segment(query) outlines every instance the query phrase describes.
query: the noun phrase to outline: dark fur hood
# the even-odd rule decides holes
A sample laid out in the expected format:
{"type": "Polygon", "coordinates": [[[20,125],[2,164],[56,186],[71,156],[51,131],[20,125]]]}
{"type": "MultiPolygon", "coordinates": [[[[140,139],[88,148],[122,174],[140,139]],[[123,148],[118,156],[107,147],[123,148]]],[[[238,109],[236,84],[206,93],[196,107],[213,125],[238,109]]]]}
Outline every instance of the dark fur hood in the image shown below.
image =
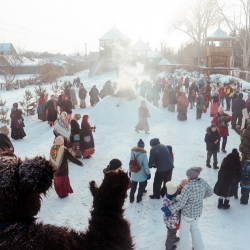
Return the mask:
{"type": "Polygon", "coordinates": [[[206,132],[210,135],[213,133],[219,132],[219,131],[218,127],[215,132],[212,132],[210,125],[206,130],[206,132]]]}
{"type": "Polygon", "coordinates": [[[147,152],[144,148],[136,147],[138,146],[134,147],[133,146],[132,151],[135,151],[143,153],[147,153],[147,152]]]}

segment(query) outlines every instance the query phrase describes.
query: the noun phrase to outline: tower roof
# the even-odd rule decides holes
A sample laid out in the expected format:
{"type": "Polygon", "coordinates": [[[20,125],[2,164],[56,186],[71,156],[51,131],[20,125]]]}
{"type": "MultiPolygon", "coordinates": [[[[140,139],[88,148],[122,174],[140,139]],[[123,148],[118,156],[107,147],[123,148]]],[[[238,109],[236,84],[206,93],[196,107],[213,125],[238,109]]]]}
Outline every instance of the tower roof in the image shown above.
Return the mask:
{"type": "Polygon", "coordinates": [[[161,66],[171,65],[171,63],[165,58],[163,58],[159,63],[158,65],[161,66]]]}
{"type": "Polygon", "coordinates": [[[128,39],[122,32],[117,29],[117,28],[114,27],[111,29],[102,36],[99,40],[128,40],[128,39]]]}
{"type": "Polygon", "coordinates": [[[218,28],[212,35],[204,39],[205,40],[215,40],[213,41],[228,40],[234,39],[236,38],[227,35],[227,33],[220,28],[218,28]]]}
{"type": "Polygon", "coordinates": [[[147,44],[140,40],[138,42],[133,45],[130,49],[130,50],[135,51],[151,51],[151,50],[147,44]]]}

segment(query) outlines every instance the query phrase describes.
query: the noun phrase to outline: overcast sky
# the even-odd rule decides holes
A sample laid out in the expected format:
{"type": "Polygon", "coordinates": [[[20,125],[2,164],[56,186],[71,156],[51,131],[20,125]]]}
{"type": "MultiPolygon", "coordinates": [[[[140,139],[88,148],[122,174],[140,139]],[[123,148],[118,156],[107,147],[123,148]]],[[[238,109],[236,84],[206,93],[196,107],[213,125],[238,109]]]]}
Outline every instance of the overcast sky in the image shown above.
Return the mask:
{"type": "Polygon", "coordinates": [[[1,4],[0,27],[0,42],[11,42],[15,45],[20,45],[27,50],[36,51],[41,51],[71,53],[78,51],[84,54],[84,45],[86,42],[89,50],[94,51],[98,51],[98,39],[105,33],[114,26],[128,36],[133,44],[140,39],[148,43],[154,49],[156,47],[160,48],[161,41],[166,41],[169,46],[177,48],[183,42],[187,40],[186,36],[168,34],[168,25],[175,14],[177,9],[188,4],[188,0],[156,0],[152,1],[138,0],[86,0],[8,0],[1,4]]]}

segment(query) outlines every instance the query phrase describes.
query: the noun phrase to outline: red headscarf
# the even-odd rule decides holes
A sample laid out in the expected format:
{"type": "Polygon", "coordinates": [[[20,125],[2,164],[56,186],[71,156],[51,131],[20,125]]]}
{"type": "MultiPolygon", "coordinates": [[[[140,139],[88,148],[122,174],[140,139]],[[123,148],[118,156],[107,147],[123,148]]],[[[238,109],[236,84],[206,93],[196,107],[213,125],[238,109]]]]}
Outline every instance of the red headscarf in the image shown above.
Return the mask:
{"type": "Polygon", "coordinates": [[[82,119],[82,124],[86,124],[91,130],[92,127],[90,125],[88,121],[89,116],[88,115],[84,115],[82,119]]]}
{"type": "Polygon", "coordinates": [[[41,104],[44,99],[45,101],[44,94],[43,92],[40,96],[40,98],[38,100],[38,104],[41,104]]]}

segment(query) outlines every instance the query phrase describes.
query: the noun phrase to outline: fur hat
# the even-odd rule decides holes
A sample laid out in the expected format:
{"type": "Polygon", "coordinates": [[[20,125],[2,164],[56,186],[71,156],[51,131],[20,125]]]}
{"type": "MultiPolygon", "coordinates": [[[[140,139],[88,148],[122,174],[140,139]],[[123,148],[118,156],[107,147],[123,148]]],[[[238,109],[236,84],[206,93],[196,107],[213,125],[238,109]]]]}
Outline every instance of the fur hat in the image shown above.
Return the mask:
{"type": "Polygon", "coordinates": [[[122,166],[122,162],[120,160],[115,158],[116,159],[112,159],[109,163],[110,164],[106,167],[108,168],[103,169],[103,173],[105,173],[112,170],[116,170],[122,166]]]}
{"type": "Polygon", "coordinates": [[[137,144],[138,147],[140,148],[144,148],[145,147],[145,143],[141,140],[143,139],[140,139],[137,144]]]}
{"type": "Polygon", "coordinates": [[[74,117],[75,120],[80,120],[81,119],[81,115],[79,114],[75,114],[74,117]]]}
{"type": "Polygon", "coordinates": [[[224,113],[224,107],[223,106],[219,106],[218,108],[218,112],[219,112],[223,111],[224,113]]]}
{"type": "Polygon", "coordinates": [[[54,142],[55,145],[64,145],[64,138],[62,136],[58,136],[58,138],[57,136],[54,142]]]}
{"type": "Polygon", "coordinates": [[[0,127],[0,133],[2,133],[3,134],[7,129],[8,131],[8,127],[5,125],[4,125],[0,127]]]}
{"type": "Polygon", "coordinates": [[[167,194],[170,195],[175,195],[177,192],[177,186],[175,185],[174,184],[172,181],[170,181],[166,183],[167,190],[167,194]]]}
{"type": "Polygon", "coordinates": [[[199,177],[201,170],[202,172],[202,168],[200,167],[191,167],[193,168],[189,168],[186,173],[186,175],[192,179],[194,179],[198,178],[198,175],[199,177]]]}
{"type": "Polygon", "coordinates": [[[232,154],[238,157],[239,157],[239,153],[237,149],[235,147],[232,151],[232,154]]]}
{"type": "Polygon", "coordinates": [[[150,146],[154,146],[158,144],[160,144],[160,142],[158,138],[153,138],[155,139],[151,139],[150,142],[150,146]]]}

